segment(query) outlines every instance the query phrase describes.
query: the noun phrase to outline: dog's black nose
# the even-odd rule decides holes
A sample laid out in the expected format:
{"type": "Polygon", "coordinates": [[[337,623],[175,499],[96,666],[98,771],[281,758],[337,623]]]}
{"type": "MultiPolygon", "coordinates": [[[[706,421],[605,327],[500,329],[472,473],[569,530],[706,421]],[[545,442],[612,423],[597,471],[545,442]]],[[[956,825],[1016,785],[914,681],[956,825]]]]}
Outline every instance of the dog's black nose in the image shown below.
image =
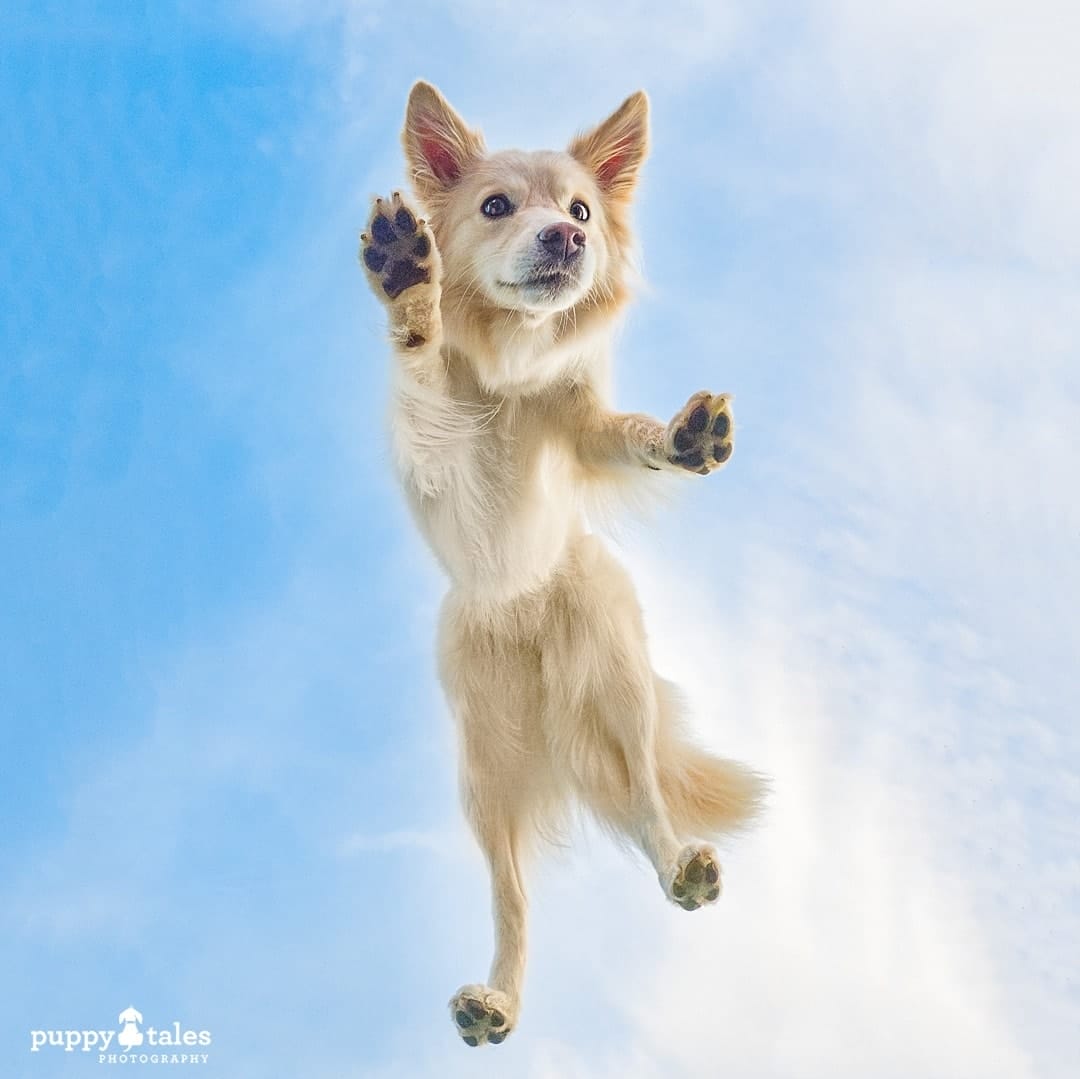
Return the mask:
{"type": "Polygon", "coordinates": [[[547,253],[553,258],[566,261],[579,254],[586,242],[586,235],[581,229],[572,224],[560,222],[548,226],[541,230],[537,238],[547,253]]]}

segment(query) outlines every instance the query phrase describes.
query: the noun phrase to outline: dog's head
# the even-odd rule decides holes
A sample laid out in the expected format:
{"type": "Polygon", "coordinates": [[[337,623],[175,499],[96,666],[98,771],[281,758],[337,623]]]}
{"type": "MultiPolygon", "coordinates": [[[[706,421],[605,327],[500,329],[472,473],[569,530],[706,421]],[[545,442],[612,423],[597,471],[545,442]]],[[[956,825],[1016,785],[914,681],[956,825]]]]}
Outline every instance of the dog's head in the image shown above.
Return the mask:
{"type": "Polygon", "coordinates": [[[497,311],[520,311],[539,318],[578,307],[611,307],[621,300],[630,241],[626,210],[648,144],[648,100],[642,91],[631,96],[604,123],[574,139],[566,152],[487,152],[480,134],[470,129],[434,87],[421,81],[413,87],[408,103],[403,140],[412,182],[431,219],[444,267],[444,291],[456,292],[459,301],[497,311]]]}

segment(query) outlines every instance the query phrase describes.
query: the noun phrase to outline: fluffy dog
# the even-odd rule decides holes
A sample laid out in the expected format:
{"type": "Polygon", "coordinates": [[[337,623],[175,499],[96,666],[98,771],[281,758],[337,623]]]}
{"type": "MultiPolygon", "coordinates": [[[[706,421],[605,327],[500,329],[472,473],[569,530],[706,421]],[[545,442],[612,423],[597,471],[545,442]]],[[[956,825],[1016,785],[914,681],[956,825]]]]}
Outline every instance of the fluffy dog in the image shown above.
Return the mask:
{"type": "Polygon", "coordinates": [[[716,850],[701,838],[740,828],[757,810],[763,784],[753,772],[696,748],[682,733],[676,695],[651,668],[639,605],[626,573],[585,525],[589,491],[633,483],[651,470],[708,475],[729,462],[734,432],[728,395],[697,392],[667,425],[646,415],[614,413],[605,404],[609,342],[628,293],[631,244],[628,207],[648,142],[648,98],[637,92],[598,127],[575,138],[566,152],[490,152],[432,85],[419,81],[409,96],[402,142],[422,216],[398,193],[376,200],[360,252],[370,285],[387,310],[394,357],[392,439],[397,468],[416,522],[451,580],[439,627],[440,675],[459,729],[461,790],[467,816],[491,868],[496,947],[488,983],[464,986],[449,1003],[455,1029],[468,1046],[502,1042],[518,1022],[526,953],[526,904],[522,868],[529,848],[575,800],[646,854],[668,899],[689,912],[717,901],[722,886],[716,850]]]}

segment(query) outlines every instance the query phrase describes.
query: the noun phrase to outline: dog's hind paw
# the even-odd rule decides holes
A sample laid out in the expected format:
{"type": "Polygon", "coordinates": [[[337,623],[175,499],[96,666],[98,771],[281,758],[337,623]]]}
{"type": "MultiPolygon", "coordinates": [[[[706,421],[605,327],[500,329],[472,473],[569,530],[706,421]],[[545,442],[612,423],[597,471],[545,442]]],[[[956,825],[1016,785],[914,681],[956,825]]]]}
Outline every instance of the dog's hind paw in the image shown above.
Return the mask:
{"type": "Polygon", "coordinates": [[[479,985],[468,985],[461,988],[449,1003],[450,1012],[459,1035],[467,1046],[474,1047],[488,1043],[500,1044],[513,1028],[513,1011],[509,997],[505,993],[479,985]]]}
{"type": "Polygon", "coordinates": [[[705,844],[683,848],[678,857],[677,863],[668,886],[668,893],[673,902],[686,910],[691,911],[716,902],[722,891],[720,863],[715,848],[705,844]]]}
{"type": "Polygon", "coordinates": [[[683,469],[705,475],[723,466],[733,454],[734,428],[730,405],[730,396],[725,394],[714,395],[706,391],[700,391],[691,397],[684,408],[677,414],[668,426],[665,439],[665,449],[668,462],[683,469]]]}

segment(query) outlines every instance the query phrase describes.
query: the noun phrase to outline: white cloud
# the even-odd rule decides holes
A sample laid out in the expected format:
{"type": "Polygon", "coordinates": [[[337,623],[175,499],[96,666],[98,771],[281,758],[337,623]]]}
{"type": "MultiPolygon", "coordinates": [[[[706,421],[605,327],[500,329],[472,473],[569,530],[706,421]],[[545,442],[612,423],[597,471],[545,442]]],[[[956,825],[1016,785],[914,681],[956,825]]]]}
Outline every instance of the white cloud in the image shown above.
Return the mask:
{"type": "Polygon", "coordinates": [[[1032,3],[916,0],[895,0],[871,6],[845,0],[815,6],[805,29],[755,81],[771,95],[771,118],[792,130],[792,123],[816,125],[847,170],[857,175],[868,212],[881,205],[903,205],[902,231],[915,223],[932,241],[975,256],[1019,257],[1046,268],[1076,270],[1080,255],[1080,159],[1075,58],[1080,36],[1080,11],[1066,0],[1036,0],[1032,3]]]}
{"type": "Polygon", "coordinates": [[[713,69],[731,53],[750,18],[745,5],[704,0],[670,0],[660,17],[655,5],[647,0],[627,0],[621,4],[584,5],[568,0],[554,0],[541,6],[523,6],[499,0],[466,0],[454,8],[455,20],[466,35],[480,26],[498,45],[498,53],[490,58],[495,66],[529,64],[531,80],[537,80],[544,89],[559,92],[559,85],[572,92],[604,83],[624,86],[628,94],[627,78],[666,85],[684,85],[704,69],[713,69]],[[550,49],[550,63],[543,63],[544,49],[550,49]]]}
{"type": "MultiPolygon", "coordinates": [[[[699,725],[722,752],[738,752],[773,775],[775,794],[759,834],[740,841],[728,859],[726,894],[714,916],[671,923],[652,944],[657,966],[642,981],[653,988],[646,999],[629,1003],[651,1059],[686,1068],[705,1051],[700,1035],[710,1031],[709,1047],[724,1067],[739,1075],[1034,1076],[1018,1030],[1003,1002],[1001,971],[971,893],[982,886],[977,857],[952,862],[950,844],[942,841],[958,772],[970,760],[961,745],[951,771],[926,750],[923,736],[937,718],[956,719],[954,702],[937,698],[937,669],[891,629],[837,598],[837,583],[774,550],[752,558],[749,582],[724,590],[728,626],[721,644],[703,649],[679,633],[688,596],[701,590],[655,572],[655,557],[636,559],[659,665],[690,691],[699,725]]],[[[643,913],[659,930],[660,913],[643,913]]]]}

